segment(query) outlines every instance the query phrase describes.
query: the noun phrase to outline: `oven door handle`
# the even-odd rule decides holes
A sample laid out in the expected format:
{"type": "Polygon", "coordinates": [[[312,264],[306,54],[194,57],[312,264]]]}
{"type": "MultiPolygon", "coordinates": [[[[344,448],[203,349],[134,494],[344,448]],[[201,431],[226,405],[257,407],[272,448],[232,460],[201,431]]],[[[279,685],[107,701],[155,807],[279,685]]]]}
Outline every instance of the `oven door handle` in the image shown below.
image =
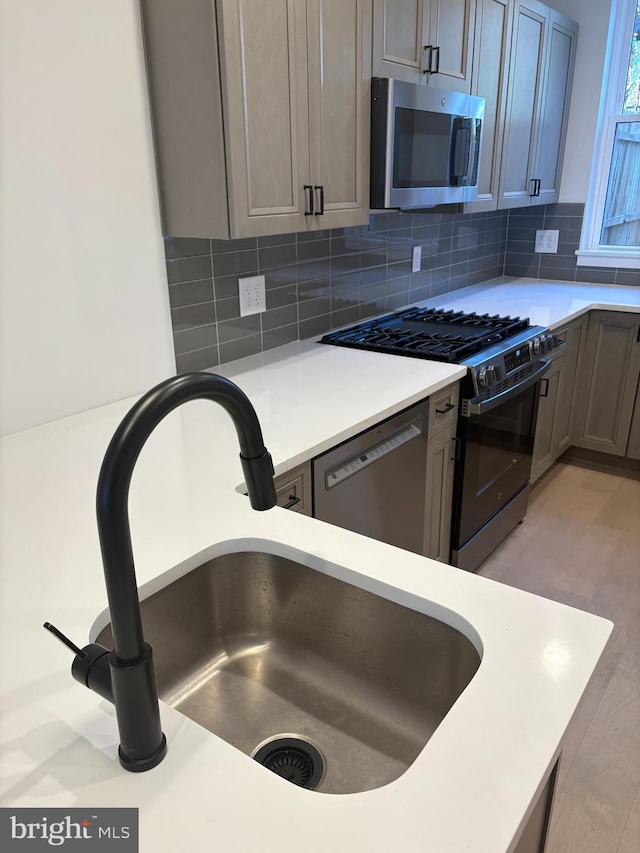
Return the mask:
{"type": "Polygon", "coordinates": [[[515,396],[538,382],[551,365],[550,359],[541,359],[536,370],[528,376],[525,380],[518,384],[489,399],[482,399],[482,395],[467,400],[463,400],[462,407],[462,414],[466,417],[470,417],[488,412],[508,401],[511,397],[515,396]]]}

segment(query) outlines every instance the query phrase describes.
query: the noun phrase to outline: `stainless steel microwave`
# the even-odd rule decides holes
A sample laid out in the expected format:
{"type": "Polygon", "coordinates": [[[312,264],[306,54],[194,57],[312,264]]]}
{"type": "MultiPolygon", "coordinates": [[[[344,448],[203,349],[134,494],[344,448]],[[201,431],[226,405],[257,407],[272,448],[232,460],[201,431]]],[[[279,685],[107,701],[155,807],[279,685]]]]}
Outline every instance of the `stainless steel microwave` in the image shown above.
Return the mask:
{"type": "Polygon", "coordinates": [[[372,83],[371,191],[371,208],[376,209],[393,208],[405,209],[430,207],[440,204],[466,202],[476,200],[485,100],[481,98],[387,78],[373,78],[372,83]]]}

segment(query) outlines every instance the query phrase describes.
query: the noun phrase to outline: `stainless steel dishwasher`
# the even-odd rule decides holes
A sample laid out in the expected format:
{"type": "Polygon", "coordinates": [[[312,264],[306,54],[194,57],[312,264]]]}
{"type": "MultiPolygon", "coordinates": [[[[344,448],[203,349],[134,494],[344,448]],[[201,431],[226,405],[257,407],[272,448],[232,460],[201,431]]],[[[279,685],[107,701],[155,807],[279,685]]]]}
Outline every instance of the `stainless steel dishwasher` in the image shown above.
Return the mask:
{"type": "Polygon", "coordinates": [[[314,516],[319,519],[417,553],[423,553],[425,520],[428,406],[427,400],[385,421],[313,460],[314,516]]]}

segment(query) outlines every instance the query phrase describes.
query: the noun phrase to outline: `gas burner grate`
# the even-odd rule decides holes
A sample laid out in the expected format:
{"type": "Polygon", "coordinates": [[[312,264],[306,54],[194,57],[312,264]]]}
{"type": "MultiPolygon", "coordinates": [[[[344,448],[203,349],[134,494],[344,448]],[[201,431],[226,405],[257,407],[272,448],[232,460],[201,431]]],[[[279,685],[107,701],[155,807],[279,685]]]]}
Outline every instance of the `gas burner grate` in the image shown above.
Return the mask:
{"type": "Polygon", "coordinates": [[[529,324],[527,319],[504,317],[497,315],[466,313],[459,311],[415,307],[325,335],[321,342],[366,350],[419,357],[454,363],[477,353],[527,328],[529,324]]]}

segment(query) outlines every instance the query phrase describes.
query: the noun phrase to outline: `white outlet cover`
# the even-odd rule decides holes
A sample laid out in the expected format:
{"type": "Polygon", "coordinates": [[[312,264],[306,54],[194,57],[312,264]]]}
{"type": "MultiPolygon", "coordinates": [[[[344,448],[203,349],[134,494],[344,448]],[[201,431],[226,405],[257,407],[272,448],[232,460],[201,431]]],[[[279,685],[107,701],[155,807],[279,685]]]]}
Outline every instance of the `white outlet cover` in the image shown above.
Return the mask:
{"type": "Polygon", "coordinates": [[[259,275],[257,276],[251,276],[238,279],[238,287],[240,307],[240,316],[245,316],[260,313],[266,310],[265,275],[259,275]]]}
{"type": "Polygon", "coordinates": [[[422,246],[418,245],[413,247],[412,254],[412,272],[419,272],[421,268],[421,260],[422,246]]]}
{"type": "Polygon", "coordinates": [[[559,230],[536,230],[535,253],[557,253],[558,248],[559,230]]]}

